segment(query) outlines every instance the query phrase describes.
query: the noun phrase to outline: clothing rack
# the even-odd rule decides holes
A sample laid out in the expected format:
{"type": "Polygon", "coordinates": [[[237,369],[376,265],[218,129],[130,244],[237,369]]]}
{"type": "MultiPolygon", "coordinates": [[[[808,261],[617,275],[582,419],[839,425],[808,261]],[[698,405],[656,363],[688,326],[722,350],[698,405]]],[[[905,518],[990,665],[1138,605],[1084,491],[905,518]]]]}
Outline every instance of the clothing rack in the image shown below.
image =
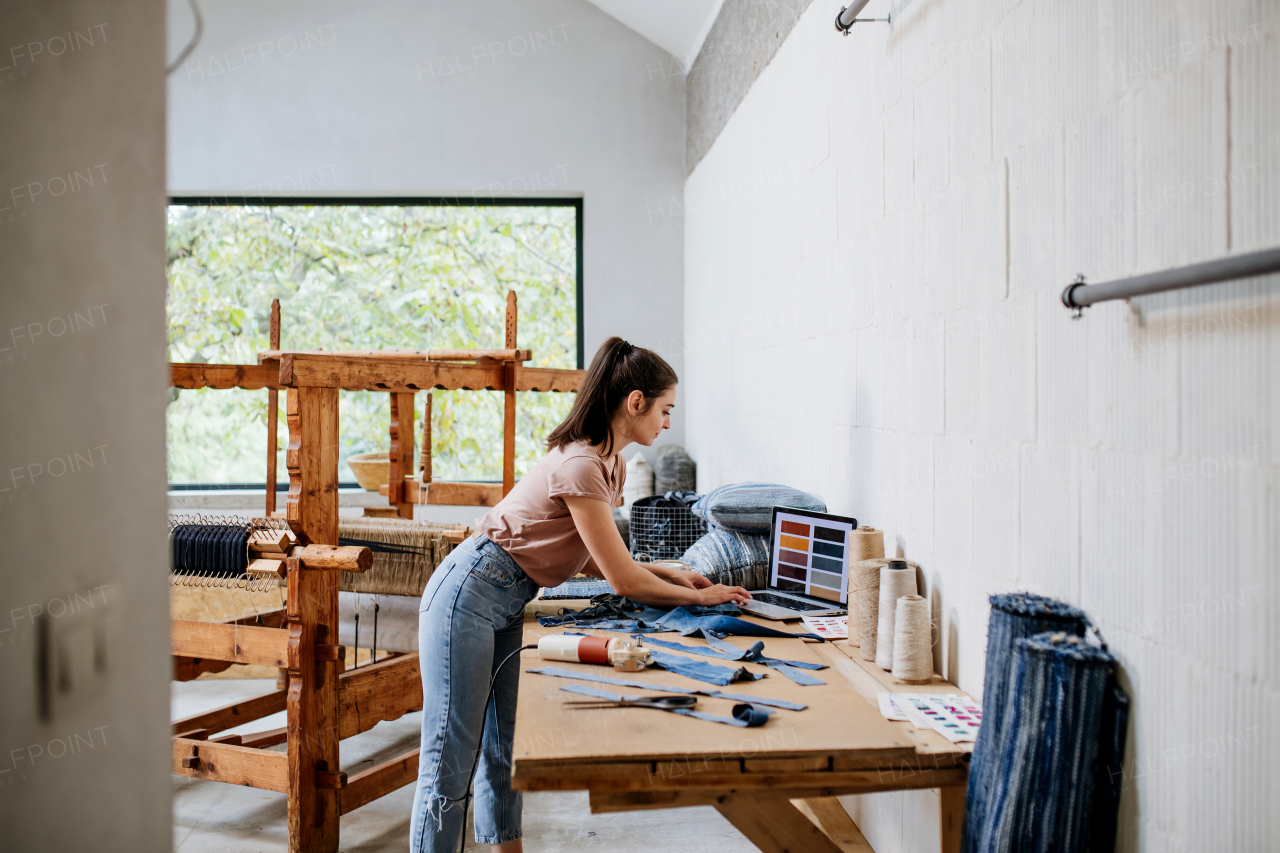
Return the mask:
{"type": "Polygon", "coordinates": [[[1065,307],[1074,311],[1077,318],[1081,316],[1084,308],[1105,301],[1127,299],[1137,296],[1280,272],[1280,247],[1255,252],[1230,256],[1196,264],[1168,269],[1096,284],[1086,284],[1084,276],[1080,275],[1075,282],[1064,289],[1061,299],[1065,307]]]}

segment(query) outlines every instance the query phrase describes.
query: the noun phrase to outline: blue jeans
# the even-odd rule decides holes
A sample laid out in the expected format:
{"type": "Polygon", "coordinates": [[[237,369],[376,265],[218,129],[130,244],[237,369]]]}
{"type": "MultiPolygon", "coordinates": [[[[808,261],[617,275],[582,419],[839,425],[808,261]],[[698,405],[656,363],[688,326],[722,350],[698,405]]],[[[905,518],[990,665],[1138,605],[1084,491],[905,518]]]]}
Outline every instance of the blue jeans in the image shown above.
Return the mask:
{"type": "Polygon", "coordinates": [[[411,853],[452,853],[458,849],[465,822],[463,804],[482,727],[483,744],[475,779],[474,831],[478,843],[500,844],[521,838],[522,796],[511,789],[511,762],[520,662],[514,659],[504,667],[494,686],[493,702],[485,705],[494,668],[522,645],[525,604],[535,596],[539,588],[501,547],[482,537],[465,540],[438,566],[425,589],[420,606],[419,631],[420,662],[424,695],[420,763],[411,821],[411,853]]]}

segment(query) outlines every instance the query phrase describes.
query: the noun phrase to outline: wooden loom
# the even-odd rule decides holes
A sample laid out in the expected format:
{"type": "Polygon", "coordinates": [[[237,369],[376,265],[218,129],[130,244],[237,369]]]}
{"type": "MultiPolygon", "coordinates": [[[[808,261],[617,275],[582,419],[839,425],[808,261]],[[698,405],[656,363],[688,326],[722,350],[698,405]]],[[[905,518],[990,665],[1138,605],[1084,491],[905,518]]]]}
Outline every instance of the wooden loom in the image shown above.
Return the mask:
{"type": "Polygon", "coordinates": [[[279,350],[279,303],[272,303],[271,350],[260,355],[257,365],[171,364],[170,373],[174,388],[269,388],[267,517],[275,515],[275,428],[279,390],[287,390],[289,489],[284,516],[297,542],[272,536],[266,519],[249,550],[287,580],[287,607],[264,614],[217,623],[171,620],[171,639],[176,679],[185,681],[239,662],[287,669],[287,688],[173,722],[172,773],[286,793],[290,851],[333,853],[338,847],[340,816],[416,780],[418,767],[417,748],[349,777],[340,770],[339,741],[423,707],[418,654],[394,655],[344,673],[345,648],[337,643],[339,570],[365,572],[373,562],[369,548],[338,547],[338,390],[380,390],[391,394],[391,477],[388,496],[401,514],[411,517],[414,502],[487,506],[497,502],[514,484],[515,391],[577,391],[583,371],[525,368],[530,353],[517,349],[515,293],[508,294],[505,350],[390,352],[291,352],[279,350]],[[430,478],[430,402],[424,431],[423,478],[413,476],[413,394],[432,388],[505,391],[503,484],[441,483],[430,478]],[[287,712],[287,727],[245,735],[216,735],[283,710],[287,712]],[[285,753],[267,749],[284,743],[285,753]]]}

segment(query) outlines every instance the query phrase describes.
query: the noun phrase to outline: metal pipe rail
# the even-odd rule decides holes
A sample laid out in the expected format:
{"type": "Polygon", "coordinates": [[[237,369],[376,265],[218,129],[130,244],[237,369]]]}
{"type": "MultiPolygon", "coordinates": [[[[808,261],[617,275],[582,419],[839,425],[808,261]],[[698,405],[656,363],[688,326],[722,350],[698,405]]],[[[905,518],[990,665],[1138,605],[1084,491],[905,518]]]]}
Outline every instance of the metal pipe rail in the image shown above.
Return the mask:
{"type": "Polygon", "coordinates": [[[1065,307],[1074,310],[1074,317],[1080,317],[1084,308],[1102,302],[1255,276],[1280,271],[1280,246],[1256,252],[1226,257],[1204,262],[1091,285],[1086,283],[1083,275],[1064,289],[1061,299],[1065,307]]]}

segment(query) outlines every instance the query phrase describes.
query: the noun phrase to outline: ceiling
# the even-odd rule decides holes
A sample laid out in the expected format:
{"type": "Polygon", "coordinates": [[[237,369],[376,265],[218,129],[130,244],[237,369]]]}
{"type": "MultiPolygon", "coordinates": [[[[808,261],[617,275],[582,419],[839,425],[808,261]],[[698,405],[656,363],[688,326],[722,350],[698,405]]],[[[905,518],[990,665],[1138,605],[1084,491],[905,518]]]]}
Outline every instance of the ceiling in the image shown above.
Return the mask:
{"type": "Polygon", "coordinates": [[[686,70],[692,65],[725,0],[587,0],[604,12],[674,56],[686,70]]]}

